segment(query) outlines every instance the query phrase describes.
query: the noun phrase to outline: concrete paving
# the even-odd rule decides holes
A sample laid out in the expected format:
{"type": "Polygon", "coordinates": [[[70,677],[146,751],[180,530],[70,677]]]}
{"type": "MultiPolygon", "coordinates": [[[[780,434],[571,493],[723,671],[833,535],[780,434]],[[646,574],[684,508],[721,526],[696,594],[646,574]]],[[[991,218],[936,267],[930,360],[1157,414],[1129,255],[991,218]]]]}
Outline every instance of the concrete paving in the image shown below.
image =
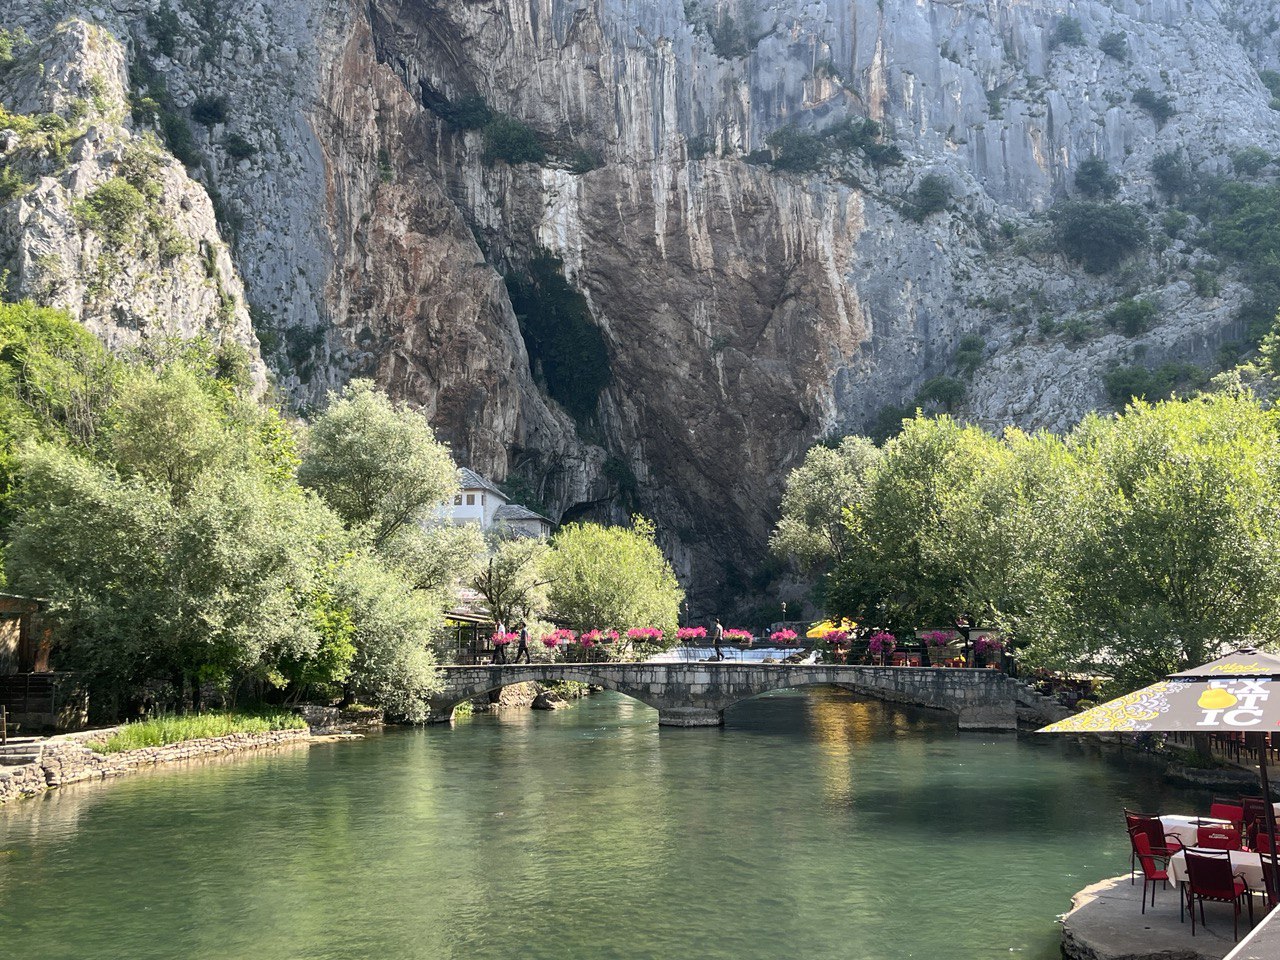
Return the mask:
{"type": "MultiPolygon", "coordinates": [[[[1232,907],[1228,904],[1205,904],[1206,925],[1197,922],[1196,935],[1192,938],[1190,921],[1179,923],[1179,897],[1175,888],[1157,889],[1155,906],[1147,905],[1145,916],[1141,911],[1141,876],[1132,886],[1127,875],[1098,882],[1073,896],[1073,910],[1063,917],[1063,954],[1070,960],[1222,960],[1237,946],[1232,934],[1232,907]]],[[[1240,934],[1241,941],[1251,932],[1246,911],[1241,917],[1240,934]]],[[[1255,898],[1255,920],[1262,920],[1261,899],[1255,898]]],[[[1276,960],[1280,955],[1269,955],[1268,960],[1276,960]]]]}
{"type": "Polygon", "coordinates": [[[1260,922],[1254,932],[1243,940],[1233,953],[1228,956],[1227,960],[1275,960],[1280,957],[1280,909],[1277,909],[1260,922]]]}

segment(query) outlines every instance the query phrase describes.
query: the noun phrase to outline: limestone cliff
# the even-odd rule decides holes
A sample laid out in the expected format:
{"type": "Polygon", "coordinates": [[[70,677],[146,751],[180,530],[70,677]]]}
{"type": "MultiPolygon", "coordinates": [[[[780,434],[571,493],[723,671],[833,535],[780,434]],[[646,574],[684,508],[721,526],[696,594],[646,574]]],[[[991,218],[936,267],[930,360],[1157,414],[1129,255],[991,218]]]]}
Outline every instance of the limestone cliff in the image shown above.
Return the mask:
{"type": "MultiPolygon", "coordinates": [[[[655,515],[679,568],[705,586],[751,590],[784,475],[818,436],[867,427],[885,407],[912,403],[931,377],[958,373],[969,384],[959,412],[987,424],[1065,426],[1087,410],[1108,405],[1102,375],[1116,363],[1211,362],[1222,345],[1242,337],[1237,311],[1249,292],[1229,269],[1221,284],[1196,283],[1211,259],[1194,241],[1196,224],[1129,259],[1121,270],[1092,275],[1051,248],[1046,209],[1078,193],[1074,175],[1089,157],[1106,160],[1119,201],[1134,205],[1157,231],[1166,199],[1153,183],[1152,162],[1172,151],[1203,173],[1230,171],[1232,152],[1250,146],[1280,154],[1280,118],[1259,71],[1280,67],[1273,0],[371,0],[108,0],[95,4],[0,2],[4,25],[40,38],[74,13],[126,45],[134,97],[159,105],[131,129],[190,130],[187,163],[214,194],[267,358],[282,385],[305,405],[353,375],[368,374],[427,409],[461,460],[498,477],[519,476],[558,516],[616,516],[635,508],[655,515]],[[1131,337],[1099,321],[1119,301],[1137,293],[1156,306],[1152,325],[1131,337]],[[941,182],[947,195],[936,211],[924,197],[941,182]]],[[[129,287],[96,296],[131,317],[147,313],[129,287]]],[[[156,297],[152,316],[208,316],[156,297]]],[[[49,243],[79,243],[65,214],[49,243]]],[[[81,305],[86,320],[112,334],[111,317],[81,305]]],[[[20,268],[19,283],[34,292],[38,272],[20,268]]],[[[237,305],[236,271],[218,266],[237,305]]]]}
{"type": "Polygon", "coordinates": [[[117,348],[157,336],[204,337],[244,345],[259,383],[265,386],[265,368],[259,357],[242,284],[217,228],[209,194],[169,155],[156,136],[135,130],[129,118],[127,60],[120,42],[104,28],[76,19],[45,33],[19,37],[0,77],[0,100],[7,112],[0,123],[0,157],[5,182],[0,186],[0,265],[6,272],[7,295],[63,307],[117,348]]]}

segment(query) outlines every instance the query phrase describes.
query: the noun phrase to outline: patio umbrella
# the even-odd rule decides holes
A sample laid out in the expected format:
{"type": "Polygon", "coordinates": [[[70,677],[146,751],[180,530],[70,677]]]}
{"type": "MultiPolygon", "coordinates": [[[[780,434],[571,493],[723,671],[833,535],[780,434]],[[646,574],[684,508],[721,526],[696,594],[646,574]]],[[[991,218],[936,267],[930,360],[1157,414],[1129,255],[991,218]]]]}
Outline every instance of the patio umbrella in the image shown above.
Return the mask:
{"type": "Polygon", "coordinates": [[[852,633],[857,624],[843,617],[838,625],[829,619],[813,625],[810,630],[806,633],[806,637],[812,639],[821,639],[831,632],[838,630],[852,633]]]}
{"type": "MultiPolygon", "coordinates": [[[[1042,728],[1038,733],[1170,732],[1199,733],[1225,731],[1265,734],[1280,729],[1280,657],[1249,648],[1243,648],[1201,666],[1170,675],[1166,679],[1042,728]]],[[[1273,839],[1271,859],[1274,868],[1277,860],[1275,815],[1271,800],[1267,768],[1267,741],[1265,737],[1259,757],[1259,775],[1270,835],[1273,839]]]]}

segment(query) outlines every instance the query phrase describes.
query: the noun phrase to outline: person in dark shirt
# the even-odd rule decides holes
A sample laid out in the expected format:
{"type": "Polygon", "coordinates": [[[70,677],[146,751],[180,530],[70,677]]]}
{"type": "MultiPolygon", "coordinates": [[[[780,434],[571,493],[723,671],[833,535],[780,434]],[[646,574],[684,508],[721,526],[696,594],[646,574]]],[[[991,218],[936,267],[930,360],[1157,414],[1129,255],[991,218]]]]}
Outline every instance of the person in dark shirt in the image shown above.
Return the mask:
{"type": "Polygon", "coordinates": [[[519,664],[522,655],[526,663],[531,663],[531,658],[528,645],[529,633],[527,623],[523,623],[520,630],[517,651],[515,658],[513,662],[519,664]]]}

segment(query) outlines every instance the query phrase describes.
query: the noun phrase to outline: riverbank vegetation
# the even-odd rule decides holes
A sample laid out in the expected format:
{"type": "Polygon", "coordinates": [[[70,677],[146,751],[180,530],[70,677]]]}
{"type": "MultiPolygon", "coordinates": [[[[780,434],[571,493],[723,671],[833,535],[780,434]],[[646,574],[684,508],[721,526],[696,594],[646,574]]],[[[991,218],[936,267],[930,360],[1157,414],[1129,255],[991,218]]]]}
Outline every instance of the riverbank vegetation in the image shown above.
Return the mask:
{"type": "Polygon", "coordinates": [[[283,710],[254,713],[238,713],[218,711],[187,715],[166,715],[124,724],[113,731],[104,740],[88,742],[98,753],[109,754],[179,743],[192,740],[217,738],[237,734],[264,734],[272,731],[307,728],[307,723],[300,715],[283,710]]]}
{"type": "Polygon", "coordinates": [[[351,382],[307,425],[261,399],[246,352],[232,343],[156,340],[116,355],[63,312],[22,304],[0,304],[0,527],[6,589],[47,600],[43,618],[53,633],[56,666],[80,674],[89,685],[95,721],[159,712],[200,711],[214,704],[288,704],[302,700],[370,702],[394,717],[419,720],[440,682],[434,650],[460,585],[474,585],[501,623],[554,619],[581,628],[659,627],[673,635],[681,592],[647,520],[622,529],[571,523],[550,542],[496,536],[486,543],[476,527],[442,522],[457,487],[457,466],[421,412],[393,402],[366,380],[351,382]]]}
{"type": "Polygon", "coordinates": [[[57,665],[86,677],[96,717],[105,720],[149,710],[200,709],[210,689],[225,703],[360,696],[401,717],[420,717],[437,679],[429,644],[446,605],[441,585],[405,575],[401,562],[428,549],[421,541],[438,536],[433,554],[463,549],[452,530],[434,533],[417,524],[457,486],[451,461],[421,415],[395,405],[366,383],[354,383],[306,430],[256,398],[246,355],[234,345],[165,341],[113,356],[89,333],[61,312],[18,304],[0,306],[0,504],[5,528],[4,558],[8,589],[48,599],[45,619],[55,632],[57,665]],[[370,465],[360,450],[395,451],[370,465]]]}
{"type": "Polygon", "coordinates": [[[1128,689],[1246,642],[1280,641],[1280,423],[1276,413],[1246,393],[1224,393],[1151,404],[1138,401],[1116,416],[1091,415],[1065,436],[1009,430],[999,437],[944,416],[908,419],[900,435],[877,448],[858,438],[846,439],[837,449],[815,448],[789,481],[773,548],[786,556],[800,558],[817,582],[828,614],[903,632],[951,626],[961,614],[1000,628],[1029,664],[1106,676],[1128,689]]]}

